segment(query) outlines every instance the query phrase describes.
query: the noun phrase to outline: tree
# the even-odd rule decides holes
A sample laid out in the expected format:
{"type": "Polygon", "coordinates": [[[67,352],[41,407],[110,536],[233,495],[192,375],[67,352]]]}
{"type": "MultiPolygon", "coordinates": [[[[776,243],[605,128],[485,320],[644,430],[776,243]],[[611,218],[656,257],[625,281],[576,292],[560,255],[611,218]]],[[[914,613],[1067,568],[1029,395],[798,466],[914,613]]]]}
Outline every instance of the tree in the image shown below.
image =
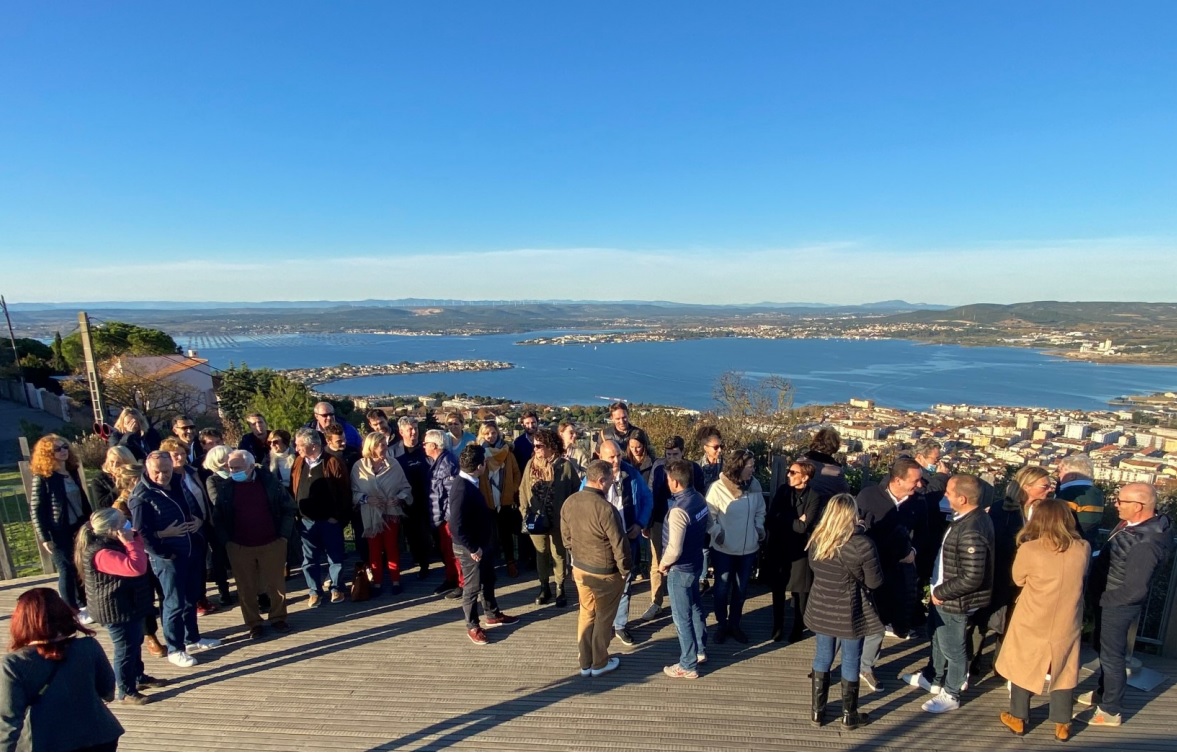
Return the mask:
{"type": "Polygon", "coordinates": [[[743,372],[729,371],[717,378],[713,391],[718,407],[716,424],[723,434],[725,444],[729,447],[742,447],[751,450],[756,455],[757,475],[765,484],[771,474],[770,459],[774,453],[794,450],[798,438],[794,435],[797,418],[792,406],[794,392],[791,383],[782,377],[770,376],[760,379],[750,379],[743,372]]]}
{"type": "Polygon", "coordinates": [[[217,392],[219,407],[227,423],[239,424],[248,411],[247,407],[257,393],[268,394],[278,373],[270,369],[251,370],[245,363],[238,367],[230,363],[228,368],[220,373],[220,382],[217,392]]]}
{"type": "Polygon", "coordinates": [[[265,391],[258,390],[251,398],[244,409],[245,414],[257,412],[264,416],[271,427],[287,429],[293,433],[298,428],[310,421],[315,401],[306,385],[294,381],[280,374],[273,374],[265,391]]]}
{"type": "MultiPolygon", "coordinates": [[[[108,321],[90,328],[95,360],[102,361],[122,355],[138,356],[165,355],[175,354],[181,351],[172,337],[163,331],[117,321],[108,321]]],[[[73,333],[62,340],[61,351],[71,370],[78,370],[83,366],[84,356],[80,333],[73,333]]]]}
{"type": "Polygon", "coordinates": [[[51,366],[57,371],[64,374],[69,372],[69,366],[63,350],[63,340],[60,331],[56,331],[51,348],[52,355],[51,366]]]}
{"type": "MultiPolygon", "coordinates": [[[[197,389],[174,378],[160,377],[156,373],[137,368],[134,363],[124,360],[120,369],[111,369],[115,361],[111,360],[100,365],[99,372],[107,375],[102,378],[103,389],[107,403],[112,406],[138,408],[152,424],[157,426],[168,419],[181,414],[192,415],[202,413],[206,409],[205,398],[197,389]]],[[[73,398],[88,402],[89,394],[83,379],[67,389],[73,398]]]]}

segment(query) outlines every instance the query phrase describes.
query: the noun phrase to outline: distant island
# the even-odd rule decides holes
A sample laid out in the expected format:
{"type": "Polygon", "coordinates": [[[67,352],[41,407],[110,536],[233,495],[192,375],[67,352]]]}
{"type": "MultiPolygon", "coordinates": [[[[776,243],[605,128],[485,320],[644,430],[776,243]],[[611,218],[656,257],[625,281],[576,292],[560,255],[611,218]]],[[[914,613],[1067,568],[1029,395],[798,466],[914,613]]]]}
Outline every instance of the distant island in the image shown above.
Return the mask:
{"type": "MultiPolygon", "coordinates": [[[[898,339],[938,344],[1032,348],[1063,357],[1107,363],[1177,365],[1177,303],[1043,301],[1012,304],[973,304],[948,309],[894,300],[859,306],[780,305],[764,304],[747,306],[693,305],[664,302],[494,302],[417,301],[356,303],[319,302],[270,308],[194,305],[191,309],[89,308],[103,317],[158,328],[177,336],[220,338],[230,341],[235,337],[327,333],[377,333],[393,335],[467,336],[577,330],[520,342],[524,345],[623,343],[733,337],[769,339],[837,338],[848,339],[898,339]]],[[[68,332],[76,325],[76,313],[63,309],[38,309],[28,304],[13,312],[14,324],[26,335],[49,341],[57,331],[68,332]]]]}
{"type": "Polygon", "coordinates": [[[509,362],[485,360],[457,360],[437,361],[432,360],[421,362],[405,362],[371,365],[354,365],[343,363],[335,366],[280,370],[282,374],[293,380],[312,386],[345,379],[360,377],[452,372],[469,372],[506,370],[514,368],[514,364],[509,362]]]}

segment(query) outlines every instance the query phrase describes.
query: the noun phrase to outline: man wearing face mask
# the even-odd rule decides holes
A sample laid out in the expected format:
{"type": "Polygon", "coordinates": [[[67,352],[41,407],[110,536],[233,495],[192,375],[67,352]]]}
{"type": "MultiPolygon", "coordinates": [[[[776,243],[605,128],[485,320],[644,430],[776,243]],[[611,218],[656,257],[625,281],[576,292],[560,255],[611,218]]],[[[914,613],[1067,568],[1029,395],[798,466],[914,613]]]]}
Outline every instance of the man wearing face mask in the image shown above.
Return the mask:
{"type": "Polygon", "coordinates": [[[231,453],[227,461],[231,479],[211,487],[215,530],[228,555],[241,599],[242,615],[251,639],[261,638],[264,633],[263,619],[258,608],[258,594],[269,594],[269,627],[280,633],[288,633],[285,576],[287,542],[294,528],[296,513],[295,503],[282,484],[265,468],[257,465],[249,451],[238,450],[231,453]]]}
{"type": "Polygon", "coordinates": [[[341,461],[324,452],[320,435],[316,430],[304,428],[297,431],[295,445],[299,456],[292,467],[292,487],[301,518],[302,534],[303,571],[309,591],[308,607],[318,607],[322,599],[321,560],[325,554],[327,560],[331,603],[344,602],[342,562],[344,558],[343,526],[351,512],[352,500],[349,474],[341,461]]]}
{"type": "Polygon", "coordinates": [[[134,528],[143,536],[152,569],[161,583],[163,594],[162,623],[170,662],[179,667],[192,667],[197,661],[189,654],[219,646],[220,642],[214,639],[201,639],[197,622],[196,605],[204,590],[202,562],[206,546],[202,531],[203,521],[198,515],[199,507],[192,495],[174,474],[171,456],[165,451],[157,450],[148,454],[143,475],[130,496],[129,504],[134,528]]]}
{"type": "MultiPolygon", "coordinates": [[[[653,504],[651,491],[638,470],[623,460],[621,448],[615,440],[608,439],[602,442],[599,452],[600,459],[610,464],[612,471],[612,481],[606,490],[606,498],[621,515],[632,560],[636,564],[640,559],[640,538],[642,531],[649,527],[653,504]]],[[[636,566],[625,576],[622,593],[613,624],[616,636],[626,646],[635,645],[636,640],[628,629],[630,592],[636,570],[636,566]]]]}

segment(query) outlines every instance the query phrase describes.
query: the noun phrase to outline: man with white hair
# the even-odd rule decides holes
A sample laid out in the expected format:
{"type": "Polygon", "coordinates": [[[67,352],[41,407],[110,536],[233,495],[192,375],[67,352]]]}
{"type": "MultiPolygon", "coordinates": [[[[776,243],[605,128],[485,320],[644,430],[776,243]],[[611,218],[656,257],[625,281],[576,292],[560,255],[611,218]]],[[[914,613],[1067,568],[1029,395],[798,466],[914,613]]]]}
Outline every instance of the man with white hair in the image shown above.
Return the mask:
{"type": "MultiPolygon", "coordinates": [[[[315,405],[313,411],[314,415],[311,421],[306,424],[305,428],[316,430],[325,442],[325,434],[327,427],[336,422],[335,409],[331,402],[321,401],[315,405]]],[[[358,431],[345,420],[337,421],[343,427],[346,446],[358,450],[362,447],[362,439],[358,431]]]]}
{"type": "Polygon", "coordinates": [[[1123,699],[1127,682],[1126,663],[1128,651],[1128,637],[1133,625],[1140,617],[1154,571],[1166,560],[1173,545],[1173,534],[1170,520],[1166,515],[1157,513],[1157,496],[1155,488],[1146,483],[1130,483],[1121,488],[1114,503],[1120,520],[1109,536],[1090,572],[1087,588],[1089,596],[1098,599],[1099,648],[1100,672],[1097,690],[1079,696],[1078,703],[1097,706],[1087,723],[1092,727],[1120,725],[1123,699]]]}
{"type": "Polygon", "coordinates": [[[265,467],[257,465],[252,454],[244,449],[230,452],[227,462],[230,477],[228,481],[211,485],[213,512],[216,524],[214,530],[225,547],[241,599],[241,612],[251,640],[264,636],[263,618],[258,607],[258,594],[268,594],[270,627],[278,633],[288,633],[285,576],[287,543],[293,532],[296,514],[295,503],[283,485],[265,467]]]}
{"type": "Polygon", "coordinates": [[[1055,496],[1067,502],[1069,506],[1075,514],[1082,534],[1091,545],[1093,552],[1098,550],[1099,529],[1103,519],[1105,507],[1105,498],[1103,492],[1093,483],[1094,469],[1090,456],[1084,453],[1075,453],[1062,458],[1057,465],[1057,472],[1059,483],[1055,496]]]}
{"type": "Polygon", "coordinates": [[[437,594],[450,593],[455,599],[462,595],[455,590],[461,585],[454,556],[453,543],[448,524],[450,491],[459,472],[458,463],[452,452],[445,448],[445,433],[435,429],[427,431],[422,445],[430,464],[430,489],[431,521],[436,542],[444,565],[445,579],[433,593],[437,594]]]}
{"type": "Polygon", "coordinates": [[[352,510],[352,499],[349,473],[341,461],[324,452],[322,437],[317,431],[303,427],[296,433],[295,444],[298,455],[291,470],[292,488],[301,519],[302,535],[303,573],[308,586],[308,607],[317,607],[322,602],[322,586],[329,586],[331,603],[344,602],[342,563],[344,558],[343,526],[352,510]],[[328,581],[321,581],[321,561],[325,555],[328,562],[328,581]]]}

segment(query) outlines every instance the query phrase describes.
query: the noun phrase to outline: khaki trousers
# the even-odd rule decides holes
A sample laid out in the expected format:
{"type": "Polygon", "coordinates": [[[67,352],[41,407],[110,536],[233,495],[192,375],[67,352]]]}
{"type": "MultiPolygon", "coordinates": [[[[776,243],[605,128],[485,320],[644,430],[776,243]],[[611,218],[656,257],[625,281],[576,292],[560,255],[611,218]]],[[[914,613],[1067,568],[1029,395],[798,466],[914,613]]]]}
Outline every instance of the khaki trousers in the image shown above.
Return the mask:
{"type": "Polygon", "coordinates": [[[663,551],[663,533],[664,523],[659,521],[650,524],[650,555],[651,563],[650,570],[651,592],[651,603],[661,606],[666,595],[665,576],[658,570],[663,551]]]}
{"type": "Polygon", "coordinates": [[[259,593],[266,593],[270,600],[269,618],[272,623],[287,620],[285,567],[287,558],[287,540],[280,537],[269,544],[255,547],[248,547],[229,542],[225,547],[237,586],[239,604],[247,628],[252,628],[263,623],[257,602],[259,593]]]}
{"type": "Polygon", "coordinates": [[[541,535],[529,535],[536,552],[538,574],[541,585],[547,585],[554,576],[557,588],[562,591],[567,573],[566,554],[559,528],[554,528],[550,533],[541,535]]]}
{"type": "Polygon", "coordinates": [[[580,669],[602,669],[609,660],[608,646],[612,636],[612,625],[616,615],[624,583],[622,576],[618,573],[607,575],[597,575],[581,570],[573,566],[573,578],[578,590],[579,607],[578,626],[578,656],[580,669]]]}

